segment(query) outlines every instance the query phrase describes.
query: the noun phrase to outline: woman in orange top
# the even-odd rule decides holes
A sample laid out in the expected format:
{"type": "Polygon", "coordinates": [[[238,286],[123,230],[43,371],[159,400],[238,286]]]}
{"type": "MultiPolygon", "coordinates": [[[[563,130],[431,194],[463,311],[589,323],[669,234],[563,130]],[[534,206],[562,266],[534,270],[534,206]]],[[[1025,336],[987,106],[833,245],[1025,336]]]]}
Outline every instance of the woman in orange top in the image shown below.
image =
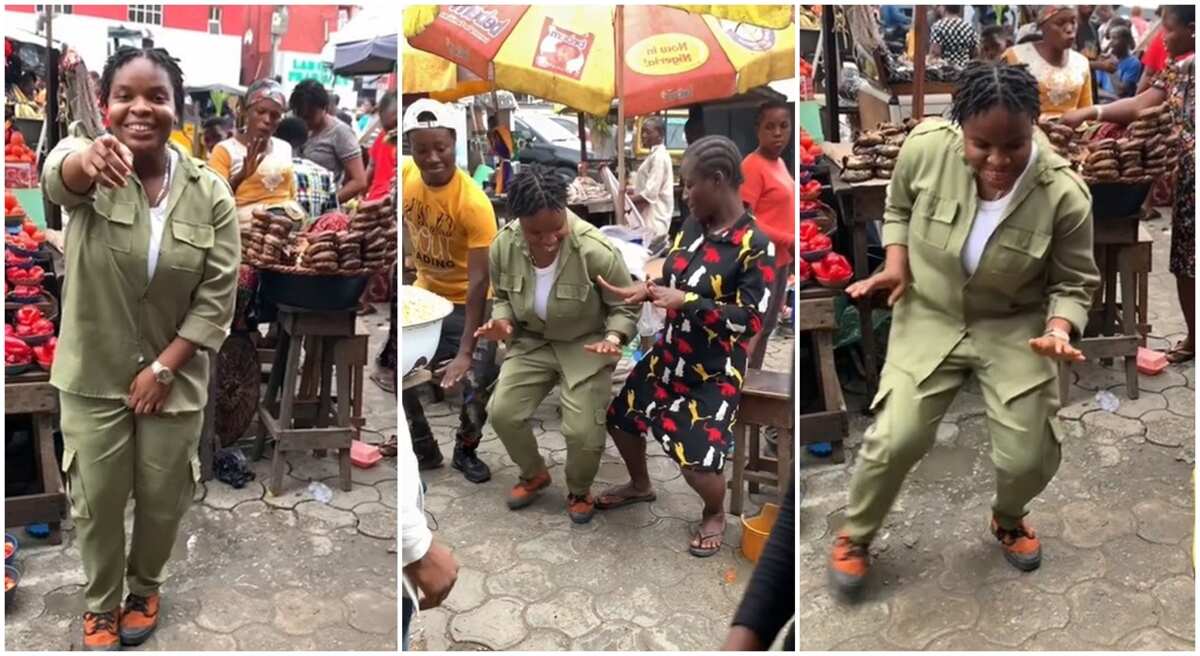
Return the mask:
{"type": "Polygon", "coordinates": [[[1069,111],[1093,105],[1090,64],[1084,56],[1073,49],[1077,27],[1077,15],[1074,7],[1062,5],[1049,5],[1038,8],[1037,25],[1044,37],[1039,41],[1019,44],[1007,50],[1002,58],[1009,64],[1024,64],[1038,81],[1041,105],[1042,117],[1057,117],[1069,111]]]}
{"type": "Polygon", "coordinates": [[[749,207],[757,225],[776,246],[776,263],[777,272],[771,291],[772,305],[767,312],[764,330],[753,339],[749,367],[759,368],[765,355],[766,338],[775,328],[791,268],[795,234],[795,201],[794,180],[780,156],[792,137],[792,110],[786,103],[770,100],[759,107],[756,122],[758,148],[743,159],[741,166],[744,182],[741,187],[741,199],[749,207]]]}

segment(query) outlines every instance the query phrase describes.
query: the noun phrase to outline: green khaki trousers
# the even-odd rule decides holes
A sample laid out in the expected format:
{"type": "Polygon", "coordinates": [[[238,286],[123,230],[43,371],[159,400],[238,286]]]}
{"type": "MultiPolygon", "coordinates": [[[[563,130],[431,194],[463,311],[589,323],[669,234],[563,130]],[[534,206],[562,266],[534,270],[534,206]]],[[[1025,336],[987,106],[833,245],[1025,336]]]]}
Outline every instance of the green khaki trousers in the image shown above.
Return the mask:
{"type": "Polygon", "coordinates": [[[488,408],[489,420],[509,455],[518,466],[522,480],[529,480],[546,469],[529,421],[540,404],[560,382],[561,425],[567,448],[565,472],[567,487],[572,494],[582,496],[588,493],[598,471],[606,440],[606,412],[612,393],[612,366],[606,367],[573,387],[567,387],[560,364],[551,345],[545,345],[530,352],[507,357],[504,361],[488,408]]]}
{"type": "MultiPolygon", "coordinates": [[[[881,408],[872,427],[867,430],[850,486],[847,516],[842,531],[855,543],[868,544],[876,534],[897,497],[907,473],[934,445],[937,427],[970,372],[976,374],[985,400],[991,446],[991,458],[996,469],[996,491],[991,508],[1003,528],[1014,528],[1027,513],[1026,505],[1046,487],[1058,469],[1061,456],[1060,435],[1055,415],[1060,405],[1055,379],[1047,380],[1006,403],[997,393],[986,362],[980,359],[973,345],[973,336],[967,335],[932,375],[918,385],[909,374],[893,367],[885,367],[873,408],[881,408]]],[[[1030,357],[1040,357],[1031,351],[1030,357]]]]}
{"type": "Polygon", "coordinates": [[[60,392],[61,421],[64,444],[63,469],[66,476],[72,516],[87,582],[84,589],[86,609],[95,613],[118,609],[122,598],[124,577],[131,593],[143,596],[156,592],[164,580],[164,568],[174,546],[180,521],[191,503],[200,472],[197,449],[202,428],[202,411],[139,417],[121,401],[84,397],[60,392]],[[132,547],[127,558],[125,552],[125,509],[131,494],[134,500],[132,547]]]}

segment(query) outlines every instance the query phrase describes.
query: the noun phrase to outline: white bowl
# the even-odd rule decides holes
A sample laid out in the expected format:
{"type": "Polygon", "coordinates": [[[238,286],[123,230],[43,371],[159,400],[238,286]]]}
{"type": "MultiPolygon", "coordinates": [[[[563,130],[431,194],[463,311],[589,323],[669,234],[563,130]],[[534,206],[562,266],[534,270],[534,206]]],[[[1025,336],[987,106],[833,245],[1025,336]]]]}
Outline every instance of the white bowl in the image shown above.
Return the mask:
{"type": "Polygon", "coordinates": [[[398,301],[402,308],[406,297],[410,300],[418,299],[432,308],[430,314],[421,321],[401,326],[402,340],[400,377],[405,376],[416,367],[429,364],[436,352],[441,333],[441,326],[444,318],[453,312],[453,304],[448,300],[434,293],[413,286],[403,285],[400,290],[398,301]]]}

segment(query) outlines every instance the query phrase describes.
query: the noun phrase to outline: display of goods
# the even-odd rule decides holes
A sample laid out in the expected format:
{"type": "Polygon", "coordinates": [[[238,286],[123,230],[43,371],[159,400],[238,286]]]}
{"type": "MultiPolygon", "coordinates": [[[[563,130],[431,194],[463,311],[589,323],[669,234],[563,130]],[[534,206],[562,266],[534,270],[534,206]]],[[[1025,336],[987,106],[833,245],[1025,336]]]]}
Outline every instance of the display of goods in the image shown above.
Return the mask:
{"type": "Polygon", "coordinates": [[[810,134],[801,127],[799,155],[801,165],[807,167],[813,167],[823,154],[819,145],[815,143],[810,134]]]}
{"type": "Polygon", "coordinates": [[[817,221],[809,219],[800,221],[799,231],[800,239],[802,243],[811,241],[820,235],[826,234],[817,221]]]}
{"type": "Polygon", "coordinates": [[[324,273],[336,272],[339,268],[338,233],[331,231],[312,233],[307,234],[305,244],[301,251],[298,266],[324,273]]]}
{"type": "Polygon", "coordinates": [[[799,280],[802,282],[806,282],[812,279],[813,273],[811,265],[805,259],[799,259],[799,280]]]}
{"type": "Polygon", "coordinates": [[[44,289],[39,285],[16,285],[11,290],[7,290],[7,298],[15,302],[22,303],[29,303],[41,301],[44,296],[44,289]]]}
{"type": "Polygon", "coordinates": [[[348,230],[351,220],[349,215],[336,211],[330,211],[320,217],[305,231],[311,233],[332,232],[340,232],[348,230]]]}
{"type": "Polygon", "coordinates": [[[801,200],[815,200],[820,197],[822,190],[822,186],[818,180],[810,180],[800,185],[800,196],[801,200]]]}
{"type": "Polygon", "coordinates": [[[30,237],[34,241],[40,244],[45,242],[46,238],[45,234],[31,221],[24,221],[22,224],[22,232],[30,237]]]}
{"type": "Polygon", "coordinates": [[[1085,136],[1091,133],[1094,126],[1083,126],[1076,131],[1054,119],[1040,121],[1039,125],[1058,154],[1068,159],[1072,166],[1088,183],[1149,184],[1172,169],[1180,143],[1168,105],[1163,104],[1139,111],[1134,121],[1127,126],[1121,138],[1110,138],[1088,141],[1085,136]]]}
{"type": "Polygon", "coordinates": [[[38,251],[41,244],[28,234],[22,232],[15,235],[5,235],[6,246],[17,250],[18,254],[32,254],[38,251]]]}
{"type": "MultiPolygon", "coordinates": [[[[400,294],[400,304],[401,326],[405,327],[425,323],[442,317],[446,314],[444,310],[444,300],[428,293],[414,293],[400,294]]],[[[417,289],[405,287],[406,290],[417,289]]]]}
{"type": "Polygon", "coordinates": [[[843,158],[842,179],[848,182],[862,182],[873,178],[880,179],[890,179],[902,146],[908,134],[919,122],[909,117],[899,124],[887,122],[879,123],[875,129],[861,132],[854,140],[852,151],[853,155],[843,158]]]}
{"type": "Polygon", "coordinates": [[[6,281],[18,286],[40,286],[44,280],[45,272],[43,268],[39,266],[35,266],[28,268],[13,266],[6,269],[6,281]]]}
{"type": "Polygon", "coordinates": [[[37,187],[38,183],[36,171],[34,164],[27,162],[15,162],[5,161],[5,175],[4,179],[6,187],[17,189],[29,189],[37,187]]]}
{"type": "Polygon", "coordinates": [[[34,261],[31,257],[19,255],[15,251],[9,250],[5,250],[5,265],[6,269],[13,266],[20,267],[25,267],[31,265],[34,261]]]}
{"type": "Polygon", "coordinates": [[[24,215],[24,211],[15,195],[6,189],[5,194],[5,216],[20,216],[24,215]]]}
{"type": "Polygon", "coordinates": [[[16,587],[16,582],[13,577],[6,573],[5,578],[5,589],[6,593],[10,591],[16,587]]]}
{"type": "Polygon", "coordinates": [[[243,233],[242,243],[244,259],[259,266],[284,263],[284,250],[293,231],[297,226],[297,222],[282,209],[274,208],[267,210],[253,210],[249,234],[243,233]]]}
{"type": "Polygon", "coordinates": [[[818,282],[826,286],[842,286],[849,281],[853,274],[853,269],[845,257],[836,253],[829,253],[821,260],[812,264],[813,273],[818,282]]]}
{"type": "Polygon", "coordinates": [[[32,347],[34,357],[40,367],[46,371],[50,371],[54,359],[57,343],[57,339],[52,337],[44,345],[32,347]]]}
{"type": "Polygon", "coordinates": [[[18,310],[16,314],[16,337],[41,337],[54,334],[55,329],[54,324],[45,318],[41,310],[33,305],[26,305],[18,310]]]}
{"type": "Polygon", "coordinates": [[[34,356],[32,348],[26,344],[23,340],[13,336],[6,335],[5,342],[5,361],[6,367],[21,366],[29,365],[33,362],[34,356]]]}
{"type": "Polygon", "coordinates": [[[31,164],[36,161],[36,154],[26,145],[22,134],[18,131],[14,130],[11,135],[9,142],[5,146],[5,163],[26,163],[31,164]]]}
{"type": "Polygon", "coordinates": [[[611,195],[606,187],[598,181],[586,176],[578,176],[568,185],[567,194],[567,204],[579,204],[609,200],[611,195]]]}
{"type": "Polygon", "coordinates": [[[800,246],[800,254],[802,258],[812,261],[822,259],[832,248],[832,241],[828,235],[819,232],[808,239],[801,239],[800,246]]]}

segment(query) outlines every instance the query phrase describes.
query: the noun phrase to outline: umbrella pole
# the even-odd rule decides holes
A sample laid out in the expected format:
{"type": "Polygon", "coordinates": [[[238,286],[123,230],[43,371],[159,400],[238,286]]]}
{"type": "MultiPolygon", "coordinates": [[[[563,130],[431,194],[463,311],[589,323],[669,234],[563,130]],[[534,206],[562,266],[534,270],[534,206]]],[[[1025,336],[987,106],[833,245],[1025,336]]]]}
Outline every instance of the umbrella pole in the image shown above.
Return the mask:
{"type": "Polygon", "coordinates": [[[587,159],[587,146],[586,139],[585,116],[584,111],[577,111],[577,122],[578,134],[580,141],[580,163],[586,165],[587,159]]]}
{"type": "Polygon", "coordinates": [[[626,182],[625,149],[624,145],[625,135],[625,115],[623,97],[623,65],[624,43],[624,18],[622,5],[617,5],[615,9],[615,54],[616,90],[618,101],[618,123],[616,135],[616,144],[618,151],[618,183],[617,198],[613,198],[617,225],[626,226],[626,196],[625,192],[626,182]]]}

